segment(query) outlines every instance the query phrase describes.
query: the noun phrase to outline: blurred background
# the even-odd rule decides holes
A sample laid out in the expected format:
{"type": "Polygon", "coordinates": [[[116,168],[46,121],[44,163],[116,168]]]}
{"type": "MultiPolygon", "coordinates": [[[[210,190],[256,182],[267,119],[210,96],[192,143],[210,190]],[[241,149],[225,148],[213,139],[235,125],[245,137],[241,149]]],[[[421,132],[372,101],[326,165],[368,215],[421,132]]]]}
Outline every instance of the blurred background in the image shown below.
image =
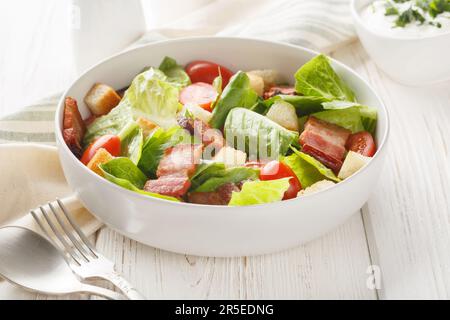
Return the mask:
{"type": "MultiPolygon", "coordinates": [[[[75,78],[77,71],[73,63],[74,59],[72,52],[71,40],[77,23],[76,19],[77,13],[73,8],[74,3],[83,6],[83,0],[78,1],[64,0],[15,0],[13,1],[0,1],[0,117],[13,112],[50,94],[60,92],[75,78]]],[[[216,0],[142,0],[142,8],[145,18],[145,25],[148,30],[160,27],[168,22],[178,19],[216,0]]],[[[114,38],[116,32],[102,14],[109,10],[108,2],[120,1],[128,5],[132,1],[115,0],[89,0],[88,2],[97,6],[95,13],[99,17],[92,17],[94,22],[103,28],[104,32],[101,36],[95,35],[99,41],[114,38]]],[[[85,55],[94,49],[87,47],[85,55]]],[[[128,21],[121,21],[122,25],[126,25],[128,21]]],[[[108,11],[108,17],[112,12],[108,11]]]]}

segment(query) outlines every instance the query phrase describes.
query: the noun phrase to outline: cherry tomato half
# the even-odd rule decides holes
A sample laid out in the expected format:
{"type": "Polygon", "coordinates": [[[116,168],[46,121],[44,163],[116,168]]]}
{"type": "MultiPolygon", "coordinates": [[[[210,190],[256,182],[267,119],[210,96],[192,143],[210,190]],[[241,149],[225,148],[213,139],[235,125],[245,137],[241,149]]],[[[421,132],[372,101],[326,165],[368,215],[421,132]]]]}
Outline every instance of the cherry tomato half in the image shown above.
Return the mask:
{"type": "Polygon", "coordinates": [[[180,93],[180,102],[184,105],[188,103],[192,103],[197,104],[204,109],[211,112],[211,105],[215,100],[218,94],[212,85],[207,83],[199,82],[190,85],[184,88],[180,93]]]}
{"type": "Polygon", "coordinates": [[[219,76],[219,67],[220,69],[220,73],[222,76],[222,90],[227,85],[230,79],[233,74],[229,69],[225,67],[215,63],[207,61],[193,61],[187,65],[185,69],[190,78],[192,83],[201,82],[212,84],[215,78],[219,76]]]}
{"type": "Polygon", "coordinates": [[[103,148],[107,150],[112,156],[120,156],[121,152],[121,142],[119,137],[114,135],[104,135],[95,140],[93,143],[91,143],[85,151],[81,159],[81,162],[86,165],[87,165],[94,156],[98,149],[103,148]]]}
{"type": "Polygon", "coordinates": [[[302,189],[300,182],[295,174],[290,167],[286,165],[282,162],[274,160],[268,163],[261,169],[260,174],[260,180],[273,180],[290,177],[292,178],[289,181],[290,185],[288,189],[284,195],[283,200],[291,199],[297,197],[298,192],[302,189]]]}
{"type": "Polygon", "coordinates": [[[371,134],[367,131],[363,131],[351,135],[347,141],[346,145],[348,150],[356,152],[368,157],[372,157],[376,151],[376,146],[373,138],[371,134]]]}

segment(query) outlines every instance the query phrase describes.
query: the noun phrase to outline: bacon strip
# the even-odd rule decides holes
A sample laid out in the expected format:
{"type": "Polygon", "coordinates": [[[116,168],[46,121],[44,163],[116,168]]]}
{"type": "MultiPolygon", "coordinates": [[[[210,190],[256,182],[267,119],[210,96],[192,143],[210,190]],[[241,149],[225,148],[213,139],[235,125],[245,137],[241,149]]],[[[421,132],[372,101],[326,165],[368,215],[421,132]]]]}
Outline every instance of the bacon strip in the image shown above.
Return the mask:
{"type": "Polygon", "coordinates": [[[80,113],[78,108],[76,100],[68,96],[65,100],[64,114],[63,119],[63,138],[67,145],[71,150],[77,158],[81,157],[82,149],[81,142],[83,138],[86,131],[86,127],[83,121],[80,113]]]}
{"type": "Polygon", "coordinates": [[[200,138],[205,147],[214,148],[218,151],[225,145],[225,140],[222,133],[219,130],[211,128],[208,124],[198,119],[192,119],[184,117],[180,117],[182,118],[177,119],[179,125],[183,128],[187,130],[191,135],[195,135],[200,138]]]}
{"type": "Polygon", "coordinates": [[[179,145],[169,148],[165,151],[164,155],[159,164],[157,171],[157,176],[159,177],[176,174],[180,175],[182,174],[188,176],[192,175],[195,171],[196,165],[200,163],[202,152],[202,145],[184,144],[179,144],[179,145]]]}
{"type": "Polygon", "coordinates": [[[184,196],[190,187],[191,184],[188,175],[179,175],[175,174],[173,175],[169,175],[161,177],[155,180],[148,180],[144,187],[144,191],[156,193],[163,195],[175,197],[180,197],[184,196]]]}
{"type": "Polygon", "coordinates": [[[265,100],[277,95],[297,95],[295,88],[296,87],[286,86],[273,86],[266,91],[263,96],[265,100]]]}
{"type": "Polygon", "coordinates": [[[190,203],[202,204],[213,205],[228,205],[231,199],[233,191],[237,192],[241,190],[239,187],[232,183],[228,183],[219,187],[216,191],[212,192],[193,192],[188,195],[188,199],[190,203]]]}
{"type": "Polygon", "coordinates": [[[332,170],[337,174],[341,168],[343,159],[346,151],[345,144],[351,133],[351,131],[341,127],[318,119],[312,116],[311,115],[305,125],[305,129],[300,136],[300,143],[303,147],[302,151],[314,157],[332,170]]]}

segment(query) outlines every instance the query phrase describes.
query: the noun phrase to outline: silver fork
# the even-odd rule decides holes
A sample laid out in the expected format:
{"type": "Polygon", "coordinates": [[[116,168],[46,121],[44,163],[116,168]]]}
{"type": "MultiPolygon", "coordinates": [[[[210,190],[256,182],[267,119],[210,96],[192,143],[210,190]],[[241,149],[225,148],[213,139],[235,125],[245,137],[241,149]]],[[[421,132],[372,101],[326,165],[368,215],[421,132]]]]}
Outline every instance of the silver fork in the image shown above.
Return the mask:
{"type": "Polygon", "coordinates": [[[52,203],[47,203],[49,210],[43,206],[39,207],[44,219],[40,219],[33,209],[31,214],[42,230],[51,241],[61,250],[69,265],[76,274],[84,280],[96,278],[107,280],[121,290],[126,297],[132,300],[143,300],[146,298],[138,292],[135,288],[118,273],[114,269],[114,263],[98,253],[94,247],[76,223],[60,199],[55,199],[60,210],[56,210],[52,203]],[[56,237],[52,237],[52,232],[56,237]]]}

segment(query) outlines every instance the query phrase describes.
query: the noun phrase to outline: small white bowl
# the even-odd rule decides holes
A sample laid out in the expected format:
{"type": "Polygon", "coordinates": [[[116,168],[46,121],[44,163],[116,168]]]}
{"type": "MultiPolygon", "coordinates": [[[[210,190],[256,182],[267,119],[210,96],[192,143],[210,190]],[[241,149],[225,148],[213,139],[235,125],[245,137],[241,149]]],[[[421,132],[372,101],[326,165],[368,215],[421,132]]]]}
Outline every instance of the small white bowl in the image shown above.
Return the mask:
{"type": "MultiPolygon", "coordinates": [[[[333,59],[332,64],[336,71],[355,92],[360,102],[378,109],[379,115],[376,137],[378,151],[368,165],[351,177],[328,190],[286,201],[262,205],[243,207],[233,207],[177,203],[141,195],[122,188],[100,177],[83,165],[71,152],[64,142],[61,131],[64,105],[64,97],[60,102],[55,117],[56,137],[61,163],[67,180],[87,209],[109,226],[130,238],[152,246],[180,253],[208,256],[237,256],[263,254],[291,247],[320,236],[344,222],[366,202],[380,175],[380,171],[385,158],[389,124],[387,111],[379,98],[367,83],[353,71],[333,59]]],[[[208,37],[184,39],[155,43],[123,53],[102,62],[88,71],[73,83],[63,95],[77,99],[83,117],[89,117],[89,111],[82,99],[94,83],[102,82],[117,88],[124,88],[146,66],[157,66],[166,54],[173,57],[182,65],[196,59],[210,60],[223,64],[236,71],[269,68],[278,70],[284,81],[293,82],[293,75],[298,68],[315,56],[316,52],[296,46],[254,39],[208,37]]]]}
{"type": "Polygon", "coordinates": [[[414,86],[427,85],[450,80],[450,65],[449,61],[450,53],[450,31],[446,33],[435,35],[426,35],[416,38],[395,36],[387,34],[383,34],[375,30],[362,20],[360,13],[362,9],[368,5],[374,0],[351,0],[351,10],[356,30],[361,42],[368,53],[378,66],[393,79],[401,83],[414,86]]]}

